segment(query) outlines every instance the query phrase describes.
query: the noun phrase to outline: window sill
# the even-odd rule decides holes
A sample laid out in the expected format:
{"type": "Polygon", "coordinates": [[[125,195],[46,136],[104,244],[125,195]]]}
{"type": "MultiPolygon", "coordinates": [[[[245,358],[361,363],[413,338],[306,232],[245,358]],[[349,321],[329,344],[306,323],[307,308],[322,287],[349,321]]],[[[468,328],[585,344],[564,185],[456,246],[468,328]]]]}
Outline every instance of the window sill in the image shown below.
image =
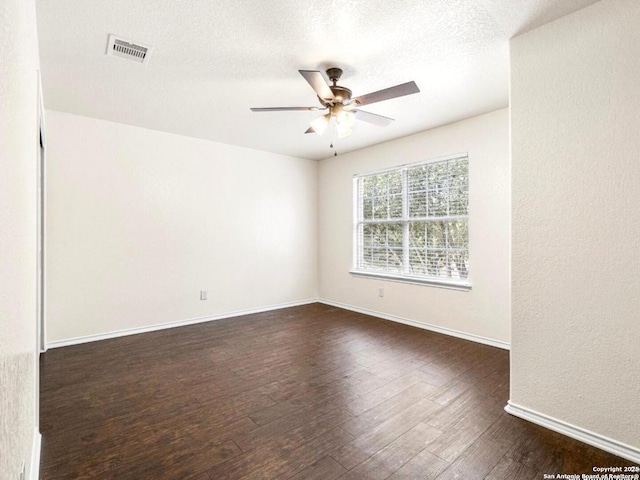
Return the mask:
{"type": "Polygon", "coordinates": [[[379,279],[398,282],[442,288],[463,291],[468,291],[472,288],[470,283],[464,283],[441,280],[419,278],[408,276],[379,273],[367,271],[353,270],[349,272],[352,276],[364,278],[379,279]]]}

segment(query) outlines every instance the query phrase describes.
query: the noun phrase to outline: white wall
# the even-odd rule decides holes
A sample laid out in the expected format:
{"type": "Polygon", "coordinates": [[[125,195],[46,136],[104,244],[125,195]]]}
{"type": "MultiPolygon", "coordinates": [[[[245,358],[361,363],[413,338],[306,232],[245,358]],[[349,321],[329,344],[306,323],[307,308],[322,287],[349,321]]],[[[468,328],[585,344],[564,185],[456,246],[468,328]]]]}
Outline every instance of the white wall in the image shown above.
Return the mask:
{"type": "Polygon", "coordinates": [[[640,258],[640,216],[638,209],[640,186],[640,3],[636,0],[605,0],[511,40],[512,185],[512,403],[640,449],[640,258]]]}
{"type": "Polygon", "coordinates": [[[58,341],[317,298],[317,162],[242,148],[53,111],[47,111],[48,156],[47,205],[48,342],[58,341]],[[208,290],[209,300],[200,302],[199,290],[208,290]]]}
{"type": "Polygon", "coordinates": [[[38,68],[35,5],[33,1],[21,0],[3,0],[0,10],[0,479],[18,479],[21,461],[25,462],[28,477],[35,429],[36,383],[36,232],[37,210],[36,198],[38,149],[37,144],[37,72],[38,68]]]}
{"type": "Polygon", "coordinates": [[[508,110],[504,109],[386,143],[321,161],[319,172],[319,289],[321,298],[335,302],[503,342],[509,342],[509,259],[508,110]],[[467,292],[373,279],[354,277],[349,274],[352,264],[353,200],[352,175],[387,167],[430,159],[468,151],[470,174],[470,276],[473,290],[467,292]],[[378,287],[385,287],[384,298],[378,297],[378,287]]]}

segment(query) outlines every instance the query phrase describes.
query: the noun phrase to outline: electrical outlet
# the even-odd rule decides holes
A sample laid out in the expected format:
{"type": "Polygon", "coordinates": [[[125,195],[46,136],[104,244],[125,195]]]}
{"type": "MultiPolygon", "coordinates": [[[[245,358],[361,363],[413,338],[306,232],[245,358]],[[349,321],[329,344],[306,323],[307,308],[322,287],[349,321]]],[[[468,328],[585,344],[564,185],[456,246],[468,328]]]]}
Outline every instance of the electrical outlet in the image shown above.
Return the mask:
{"type": "Polygon", "coordinates": [[[380,297],[384,297],[384,289],[385,288],[381,287],[378,290],[378,296],[380,297]]]}
{"type": "Polygon", "coordinates": [[[19,480],[26,480],[26,476],[25,463],[26,462],[22,461],[21,466],[19,477],[19,480]]]}
{"type": "Polygon", "coordinates": [[[201,290],[200,293],[200,300],[207,300],[207,291],[205,290],[201,290]]]}

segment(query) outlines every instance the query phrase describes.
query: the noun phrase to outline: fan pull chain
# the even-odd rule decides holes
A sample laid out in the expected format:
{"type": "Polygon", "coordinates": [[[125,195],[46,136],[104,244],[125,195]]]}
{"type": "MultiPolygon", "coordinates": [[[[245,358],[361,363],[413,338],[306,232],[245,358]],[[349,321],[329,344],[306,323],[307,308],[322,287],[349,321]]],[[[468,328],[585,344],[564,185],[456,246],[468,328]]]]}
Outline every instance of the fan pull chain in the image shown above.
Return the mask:
{"type": "Polygon", "coordinates": [[[333,144],[333,142],[331,142],[330,147],[332,149],[334,149],[334,156],[335,158],[338,154],[337,155],[337,150],[335,150],[335,148],[333,144]]]}
{"type": "Polygon", "coordinates": [[[332,121],[331,128],[331,134],[333,139],[332,140],[330,146],[331,149],[334,149],[334,157],[338,156],[337,155],[337,151],[336,151],[333,143],[335,138],[336,132],[336,128],[332,121]]]}

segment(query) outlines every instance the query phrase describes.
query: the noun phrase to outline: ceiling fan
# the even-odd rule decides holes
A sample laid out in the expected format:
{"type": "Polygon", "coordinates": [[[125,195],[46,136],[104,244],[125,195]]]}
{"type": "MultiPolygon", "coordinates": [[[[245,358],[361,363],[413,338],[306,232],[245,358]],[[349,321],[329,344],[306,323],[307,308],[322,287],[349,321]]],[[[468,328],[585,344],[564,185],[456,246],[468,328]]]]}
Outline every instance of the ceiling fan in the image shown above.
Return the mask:
{"type": "Polygon", "coordinates": [[[360,110],[360,106],[371,104],[420,92],[416,83],[412,81],[352,98],[352,91],[345,87],[337,85],[343,73],[341,68],[329,68],[325,72],[333,85],[328,85],[320,71],[304,70],[298,71],[310,85],[317,94],[321,107],[282,107],[250,108],[254,112],[293,111],[329,111],[311,122],[305,133],[317,133],[321,136],[334,118],[338,137],[343,138],[351,134],[352,127],[356,119],[371,123],[380,126],[388,126],[394,119],[380,115],[360,110]]]}

